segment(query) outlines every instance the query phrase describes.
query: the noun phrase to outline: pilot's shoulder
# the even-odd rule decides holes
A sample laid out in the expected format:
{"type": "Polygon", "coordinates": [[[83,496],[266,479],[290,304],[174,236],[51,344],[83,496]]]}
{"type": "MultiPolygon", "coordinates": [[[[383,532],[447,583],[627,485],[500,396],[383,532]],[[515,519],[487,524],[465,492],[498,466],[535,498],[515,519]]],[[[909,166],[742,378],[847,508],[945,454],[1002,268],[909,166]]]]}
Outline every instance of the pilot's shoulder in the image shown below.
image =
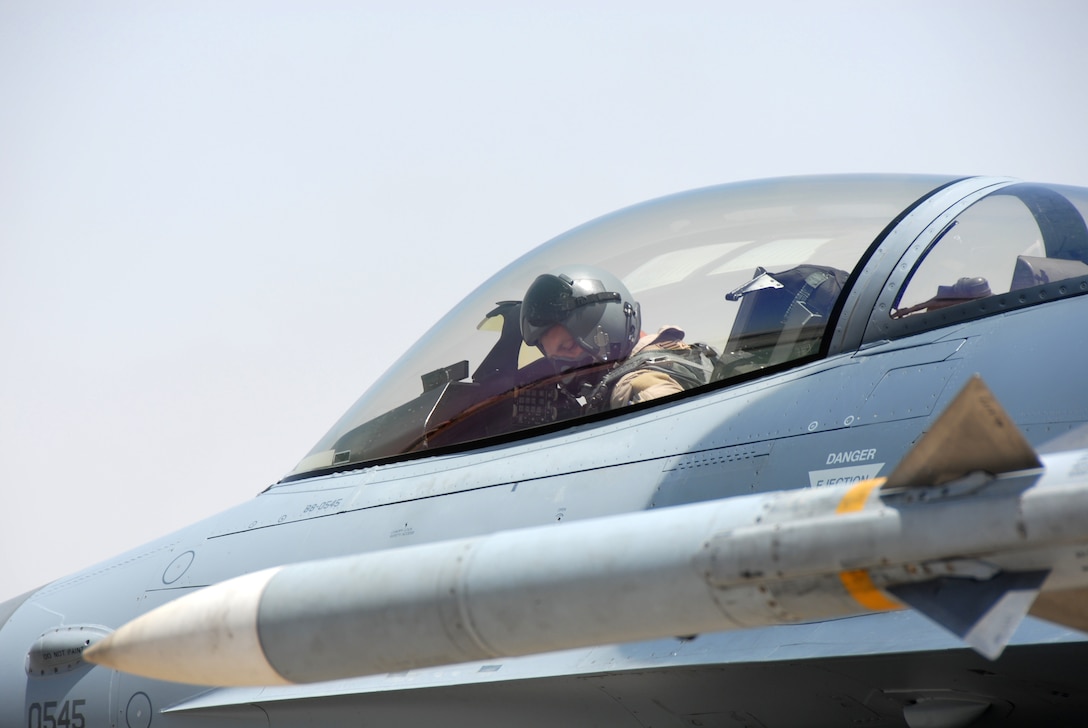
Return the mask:
{"type": "Polygon", "coordinates": [[[666,349],[687,348],[683,341],[685,334],[684,330],[676,326],[663,326],[657,332],[643,336],[638,342],[632,350],[633,355],[650,347],[666,349]]]}

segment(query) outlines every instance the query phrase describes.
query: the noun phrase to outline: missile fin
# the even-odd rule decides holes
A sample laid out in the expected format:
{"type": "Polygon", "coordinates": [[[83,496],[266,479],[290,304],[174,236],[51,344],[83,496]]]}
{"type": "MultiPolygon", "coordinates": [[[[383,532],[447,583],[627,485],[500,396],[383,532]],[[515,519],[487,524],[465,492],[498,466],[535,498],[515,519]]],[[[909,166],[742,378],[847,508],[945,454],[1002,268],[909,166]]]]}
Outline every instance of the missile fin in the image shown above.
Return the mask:
{"type": "Polygon", "coordinates": [[[997,659],[1028,611],[1050,571],[1002,572],[984,582],[969,578],[943,577],[923,582],[910,583],[886,587],[894,596],[961,638],[976,651],[991,660],[997,659]]]}
{"type": "Polygon", "coordinates": [[[1088,588],[1081,588],[1042,593],[1033,604],[1030,611],[1032,616],[1065,626],[1079,631],[1088,633],[1088,588]]]}
{"type": "Polygon", "coordinates": [[[1042,468],[1042,463],[1032,447],[980,377],[975,375],[968,382],[945,411],[936,420],[933,425],[899,463],[882,487],[885,491],[902,488],[939,486],[977,471],[995,474],[1042,468]]]}

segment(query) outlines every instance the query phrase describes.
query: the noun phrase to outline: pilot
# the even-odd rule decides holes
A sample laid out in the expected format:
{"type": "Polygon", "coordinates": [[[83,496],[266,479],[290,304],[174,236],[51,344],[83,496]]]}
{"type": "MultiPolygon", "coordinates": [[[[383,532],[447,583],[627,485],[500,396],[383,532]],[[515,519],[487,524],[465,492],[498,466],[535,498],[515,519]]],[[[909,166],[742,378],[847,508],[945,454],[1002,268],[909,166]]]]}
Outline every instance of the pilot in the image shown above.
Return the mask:
{"type": "Polygon", "coordinates": [[[523,339],[528,345],[538,347],[560,373],[582,370],[584,375],[569,378],[578,384],[589,411],[621,407],[673,394],[708,382],[713,367],[709,347],[685,344],[683,329],[667,325],[651,336],[642,333],[640,307],[620,279],[603,269],[578,264],[537,277],[527,290],[522,303],[520,322],[523,339]]]}

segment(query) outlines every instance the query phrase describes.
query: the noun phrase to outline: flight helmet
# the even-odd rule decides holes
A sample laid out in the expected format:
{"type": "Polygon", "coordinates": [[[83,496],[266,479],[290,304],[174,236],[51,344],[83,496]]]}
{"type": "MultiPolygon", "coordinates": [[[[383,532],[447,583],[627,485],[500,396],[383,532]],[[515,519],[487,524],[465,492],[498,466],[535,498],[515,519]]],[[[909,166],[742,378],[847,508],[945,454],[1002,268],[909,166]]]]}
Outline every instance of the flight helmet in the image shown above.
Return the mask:
{"type": "Polygon", "coordinates": [[[555,325],[563,325],[594,362],[619,361],[627,357],[639,339],[641,328],[640,308],[619,278],[605,270],[585,265],[572,265],[537,277],[527,290],[521,308],[520,323],[523,338],[528,345],[540,347],[542,336],[555,325]]]}

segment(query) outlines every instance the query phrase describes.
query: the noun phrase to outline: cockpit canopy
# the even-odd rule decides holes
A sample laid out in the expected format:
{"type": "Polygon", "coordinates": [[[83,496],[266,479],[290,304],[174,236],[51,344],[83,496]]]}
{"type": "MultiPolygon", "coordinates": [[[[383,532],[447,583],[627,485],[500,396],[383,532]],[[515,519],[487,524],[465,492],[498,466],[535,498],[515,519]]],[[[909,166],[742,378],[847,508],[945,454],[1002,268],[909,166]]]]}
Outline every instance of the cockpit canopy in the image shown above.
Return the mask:
{"type": "MultiPolygon", "coordinates": [[[[634,298],[641,313],[641,333],[677,326],[708,361],[705,386],[714,387],[757,371],[819,356],[844,293],[885,233],[914,205],[954,179],[936,176],[856,175],[775,179],[710,187],[644,203],[589,222],[544,244],[507,266],[449,312],[379,379],[296,467],[289,479],[423,453],[481,445],[502,438],[520,437],[600,412],[572,389],[572,383],[603,378],[618,361],[594,362],[577,371],[559,366],[523,339],[521,304],[534,281],[565,266],[593,266],[617,277],[634,298]]],[[[923,267],[917,286],[905,285],[906,295],[887,316],[901,318],[942,304],[917,299],[925,289],[937,291],[928,276],[945,275],[944,266],[923,267]]],[[[1013,242],[1022,259],[1015,273],[1025,279],[1058,274],[1056,258],[1029,243],[1013,242]]],[[[987,281],[951,280],[941,289],[953,303],[977,298],[987,281]]],[[[554,312],[535,307],[534,321],[554,312]]]]}

